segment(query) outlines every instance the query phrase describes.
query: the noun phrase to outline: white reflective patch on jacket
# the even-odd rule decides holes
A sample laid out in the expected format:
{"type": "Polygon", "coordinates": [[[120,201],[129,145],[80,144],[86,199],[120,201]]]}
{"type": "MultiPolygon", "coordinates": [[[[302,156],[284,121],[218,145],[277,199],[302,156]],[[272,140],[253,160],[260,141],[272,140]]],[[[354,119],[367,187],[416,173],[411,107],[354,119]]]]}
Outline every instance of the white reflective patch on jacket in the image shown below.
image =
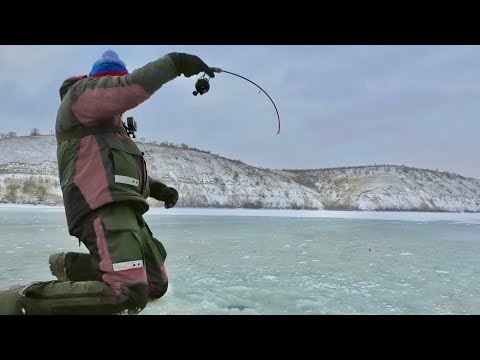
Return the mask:
{"type": "Polygon", "coordinates": [[[113,264],[113,270],[116,271],[121,271],[138,268],[142,268],[143,266],[143,260],[135,260],[137,261],[132,261],[116,263],[113,264]]]}
{"type": "Polygon", "coordinates": [[[134,186],[138,186],[139,184],[139,180],[131,177],[120,175],[115,175],[115,182],[117,183],[121,183],[134,186]]]}

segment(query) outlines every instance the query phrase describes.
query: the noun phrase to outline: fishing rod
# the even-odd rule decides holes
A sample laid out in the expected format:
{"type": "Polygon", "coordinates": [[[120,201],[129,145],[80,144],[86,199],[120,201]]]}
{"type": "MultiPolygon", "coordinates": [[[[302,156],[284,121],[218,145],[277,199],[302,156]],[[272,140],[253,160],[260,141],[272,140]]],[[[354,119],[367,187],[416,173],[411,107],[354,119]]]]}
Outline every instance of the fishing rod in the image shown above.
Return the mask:
{"type": "MultiPolygon", "coordinates": [[[[243,79],[253,84],[258,87],[261,91],[265,93],[272,103],[275,109],[278,120],[278,129],[277,134],[281,133],[280,132],[280,118],[278,110],[273,100],[267,92],[257,84],[251,80],[245,77],[235,73],[218,68],[209,68],[215,73],[225,73],[233,75],[243,79]]],[[[210,88],[210,84],[209,82],[210,78],[205,74],[198,79],[195,85],[196,91],[193,91],[193,95],[196,96],[199,94],[202,95],[208,92],[210,88]]]]}

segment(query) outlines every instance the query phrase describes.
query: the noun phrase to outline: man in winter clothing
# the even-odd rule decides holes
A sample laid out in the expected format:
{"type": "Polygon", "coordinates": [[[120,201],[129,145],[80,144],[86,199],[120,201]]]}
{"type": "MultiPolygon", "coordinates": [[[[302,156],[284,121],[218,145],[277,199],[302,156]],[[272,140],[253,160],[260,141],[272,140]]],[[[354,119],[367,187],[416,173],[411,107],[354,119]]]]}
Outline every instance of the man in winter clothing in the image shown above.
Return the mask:
{"type": "Polygon", "coordinates": [[[142,215],[149,209],[146,199],[152,197],[165,202],[165,208],[172,208],[178,200],[178,191],[149,176],[143,154],[127,133],[122,118],[125,112],[136,107],[148,99],[166,83],[182,75],[188,77],[204,72],[214,78],[213,70],[196,56],[183,53],[170,53],[129,73],[124,63],[114,51],[108,50],[93,66],[88,76],[72,77],[64,81],[60,89],[61,103],[58,110],[56,124],[57,154],[60,182],[62,190],[69,233],[79,239],[88,248],[89,253],[67,253],[51,254],[49,267],[58,280],[30,284],[19,292],[16,287],[0,295],[0,299],[9,297],[9,311],[30,314],[118,314],[126,311],[137,313],[145,307],[149,299],[159,298],[165,294],[168,286],[168,280],[164,264],[167,255],[163,244],[154,237],[142,215]]]}

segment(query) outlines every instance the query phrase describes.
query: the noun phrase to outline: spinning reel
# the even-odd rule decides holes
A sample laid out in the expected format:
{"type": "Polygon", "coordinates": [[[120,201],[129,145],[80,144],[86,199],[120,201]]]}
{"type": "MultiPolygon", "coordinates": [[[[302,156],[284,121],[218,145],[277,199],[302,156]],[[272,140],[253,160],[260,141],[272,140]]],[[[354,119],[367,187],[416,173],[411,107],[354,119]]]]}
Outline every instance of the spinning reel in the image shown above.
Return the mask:
{"type": "Polygon", "coordinates": [[[201,78],[198,79],[195,85],[195,87],[196,91],[193,91],[193,95],[196,96],[199,94],[202,95],[208,92],[210,88],[209,79],[206,75],[205,73],[201,78]]]}

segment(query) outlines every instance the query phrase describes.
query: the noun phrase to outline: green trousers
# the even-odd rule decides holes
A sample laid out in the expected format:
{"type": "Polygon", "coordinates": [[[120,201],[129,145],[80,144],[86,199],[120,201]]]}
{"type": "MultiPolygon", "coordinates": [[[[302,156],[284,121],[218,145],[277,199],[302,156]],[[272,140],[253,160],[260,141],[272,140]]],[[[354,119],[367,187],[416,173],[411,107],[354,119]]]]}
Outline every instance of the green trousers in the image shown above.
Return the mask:
{"type": "Polygon", "coordinates": [[[70,281],[50,281],[30,284],[21,294],[21,303],[27,315],[32,314],[118,314],[126,311],[137,313],[145,307],[149,299],[159,298],[165,294],[168,286],[168,279],[164,264],[167,254],[162,243],[155,238],[140,213],[131,206],[119,203],[106,206],[96,210],[84,220],[74,235],[80,239],[89,250],[89,254],[67,253],[65,260],[65,266],[70,281]]]}

